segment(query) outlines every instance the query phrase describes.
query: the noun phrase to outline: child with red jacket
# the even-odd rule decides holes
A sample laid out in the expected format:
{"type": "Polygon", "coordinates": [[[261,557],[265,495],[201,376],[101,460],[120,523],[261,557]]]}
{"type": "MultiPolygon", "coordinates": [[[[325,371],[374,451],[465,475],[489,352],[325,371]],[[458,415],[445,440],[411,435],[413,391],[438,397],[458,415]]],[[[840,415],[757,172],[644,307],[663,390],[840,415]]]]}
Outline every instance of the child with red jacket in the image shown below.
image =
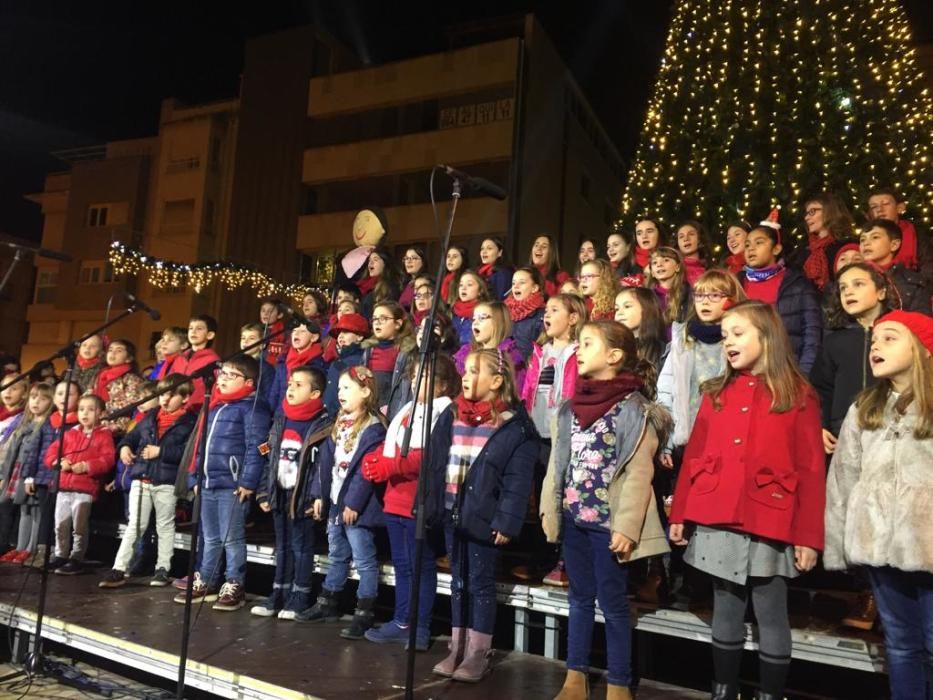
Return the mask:
{"type": "MultiPolygon", "coordinates": [[[[102,399],[95,395],[85,395],[79,399],[77,411],[78,424],[65,432],[61,459],[58,463],[60,473],[54,517],[55,525],[55,556],[49,563],[49,568],[60,574],[70,575],[80,573],[87,546],[91,506],[115,463],[115,451],[112,432],[99,424],[105,408],[102,399]]],[[[46,469],[55,469],[59,445],[54,441],[47,450],[44,462],[46,469]]]]}
{"type": "MultiPolygon", "coordinates": [[[[425,371],[416,404],[410,401],[393,416],[387,431],[382,451],[369,454],[364,460],[362,468],[364,478],[375,483],[385,483],[383,511],[390,544],[396,581],[395,590],[395,611],[393,620],[376,629],[367,630],[364,637],[374,643],[407,642],[409,637],[409,604],[413,573],[415,569],[415,522],[413,514],[424,442],[424,424],[427,401],[429,378],[425,371]],[[400,455],[405,430],[414,420],[409,453],[404,457],[400,455]]],[[[427,537],[422,550],[422,562],[416,641],[416,650],[426,650],[430,642],[430,626],[437,583],[435,551],[427,537]]],[[[448,355],[438,354],[435,372],[433,401],[431,410],[432,426],[458,393],[460,386],[460,378],[455,365],[448,355]]],[[[416,380],[418,365],[416,361],[409,364],[409,375],[412,387],[416,380]]]]}
{"type": "MultiPolygon", "coordinates": [[[[188,327],[188,341],[190,348],[177,358],[172,366],[172,371],[180,374],[191,375],[204,367],[218,362],[221,358],[212,348],[213,343],[218,327],[217,321],[209,315],[195,315],[190,319],[188,327]]],[[[197,412],[205,401],[205,384],[204,379],[200,377],[192,380],[194,391],[189,400],[188,406],[190,411],[197,412]]]]}
{"type": "Polygon", "coordinates": [[[766,303],[749,300],[727,309],[721,323],[727,366],[724,374],[701,385],[704,398],[685,452],[671,511],[670,541],[677,546],[689,543],[684,559],[690,565],[713,576],[714,602],[712,626],[714,679],[712,696],[724,700],[737,698],[739,669],[745,640],[745,610],[751,594],[759,630],[760,699],[782,698],[791,656],[791,637],[787,608],[787,580],[813,568],[824,541],[825,468],[821,432],[819,399],[798,370],[789,339],[777,311],[766,303]],[[693,532],[684,533],[687,522],[693,532]]]}

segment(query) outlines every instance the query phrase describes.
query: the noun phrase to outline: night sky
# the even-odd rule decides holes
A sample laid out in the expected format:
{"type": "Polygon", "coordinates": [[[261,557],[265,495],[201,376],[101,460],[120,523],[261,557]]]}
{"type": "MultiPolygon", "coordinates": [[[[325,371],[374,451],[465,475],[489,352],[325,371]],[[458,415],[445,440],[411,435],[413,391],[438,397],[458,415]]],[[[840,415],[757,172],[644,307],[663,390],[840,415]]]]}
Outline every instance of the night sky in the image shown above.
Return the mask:
{"type": "MultiPolygon", "coordinates": [[[[43,0],[4,0],[0,5],[0,232],[37,240],[42,232],[39,207],[22,199],[24,193],[40,191],[45,173],[67,168],[50,151],[156,134],[160,100],[172,96],[189,103],[234,97],[242,65],[244,41],[251,37],[309,23],[319,24],[357,52],[364,61],[376,64],[446,49],[445,27],[457,23],[534,11],[562,54],[608,132],[627,159],[631,156],[663,46],[672,5],[671,0],[587,0],[583,2],[516,2],[507,0],[463,2],[385,2],[357,0],[280,0],[251,4],[251,9],[230,9],[231,3],[199,2],[47,2],[43,0]]],[[[906,3],[915,37],[923,41],[933,41],[933,2],[910,0],[906,3]]]]}

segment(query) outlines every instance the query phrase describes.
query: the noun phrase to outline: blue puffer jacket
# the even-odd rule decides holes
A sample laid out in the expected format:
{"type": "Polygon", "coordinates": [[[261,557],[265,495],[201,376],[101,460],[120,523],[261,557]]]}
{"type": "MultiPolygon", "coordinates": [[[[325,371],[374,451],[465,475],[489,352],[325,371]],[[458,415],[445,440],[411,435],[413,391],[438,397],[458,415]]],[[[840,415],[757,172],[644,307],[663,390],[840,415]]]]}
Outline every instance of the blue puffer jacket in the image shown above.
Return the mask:
{"type": "MultiPolygon", "coordinates": [[[[808,376],[816,362],[821,348],[823,329],[822,314],[819,297],[813,284],[800,272],[792,268],[786,268],[778,291],[776,310],[782,318],[801,371],[808,376]]],[[[739,272],[739,280],[745,286],[745,272],[739,272]]]]}
{"type": "MultiPolygon", "coordinates": [[[[24,452],[21,464],[21,478],[26,479],[32,478],[35,485],[48,487],[52,482],[57,470],[46,469],[43,460],[50,445],[59,439],[60,431],[55,429],[51,423],[51,418],[47,418],[41,425],[38,439],[23,445],[24,452]]],[[[78,423],[68,423],[64,426],[66,430],[73,427],[78,423]]]]}
{"type": "MultiPolygon", "coordinates": [[[[207,421],[207,433],[205,444],[199,446],[196,464],[204,464],[205,471],[202,484],[205,489],[234,489],[241,487],[251,490],[256,490],[260,482],[266,458],[259,449],[267,440],[271,423],[271,414],[268,404],[262,399],[253,394],[239,400],[220,404],[209,410],[207,421]]],[[[197,482],[195,474],[189,474],[189,487],[193,488],[197,482]]]]}
{"type": "Polygon", "coordinates": [[[543,328],[543,319],[545,310],[543,307],[536,310],[525,318],[518,321],[513,321],[512,337],[516,344],[518,350],[526,363],[531,355],[535,343],[540,335],[543,328]]]}
{"type": "Polygon", "coordinates": [[[452,438],[453,406],[446,409],[438,419],[431,437],[431,465],[426,517],[432,525],[451,524],[466,532],[472,537],[484,542],[492,542],[492,532],[497,531],[514,538],[520,534],[534,480],[534,470],[539,451],[537,432],[523,405],[513,408],[514,415],[494,432],[470,467],[459,491],[459,500],[454,512],[445,513],[444,498],[446,487],[446,473],[452,438]]]}
{"type": "Polygon", "coordinates": [[[129,471],[129,479],[145,479],[156,485],[175,484],[184,451],[189,437],[196,423],[196,415],[188,411],[179,417],[165,432],[160,439],[157,435],[157,417],[160,409],[153,409],[146,413],[133,429],[123,437],[118,446],[117,455],[124,446],[128,446],[137,457],[129,471]],[[159,457],[151,460],[142,459],[139,454],[146,445],[158,445],[160,449],[159,457]]]}
{"type": "Polygon", "coordinates": [[[354,366],[363,365],[363,352],[360,344],[354,344],[343,349],[336,360],[332,361],[327,371],[327,385],[325,389],[323,399],[325,408],[329,414],[334,416],[338,414],[340,408],[337,395],[339,376],[347,369],[354,366]]]}
{"type": "MultiPolygon", "coordinates": [[[[281,406],[287,391],[289,373],[286,363],[287,351],[281,355],[273,373],[273,369],[269,364],[269,375],[262,380],[269,383],[262,395],[266,400],[275,416],[283,412],[281,406]]],[[[320,353],[310,362],[309,366],[320,371],[326,375],[327,368],[320,353]]]]}
{"type": "MultiPolygon", "coordinates": [[[[322,411],[303,426],[302,433],[303,445],[298,460],[298,475],[287,514],[293,519],[303,518],[313,503],[309,498],[310,482],[322,446],[330,436],[333,426],[333,421],[326,412],[322,411]]],[[[286,426],[286,416],[281,412],[274,417],[269,435],[269,456],[256,497],[257,503],[269,502],[274,511],[277,507],[277,496],[279,488],[278,476],[279,460],[283,432],[286,426]]]]}
{"type": "Polygon", "coordinates": [[[385,437],[385,427],[378,422],[365,429],[359,439],[359,443],[352,460],[347,469],[347,474],[336,503],[330,503],[330,495],[334,460],[335,444],[332,436],[327,438],[322,445],[319,453],[314,476],[310,481],[309,496],[311,502],[319,498],[323,499],[329,522],[342,523],[342,512],[346,506],[360,514],[355,525],[368,527],[383,526],[383,514],[382,505],[374,489],[374,484],[363,477],[361,465],[366,454],[381,446],[385,437]]]}

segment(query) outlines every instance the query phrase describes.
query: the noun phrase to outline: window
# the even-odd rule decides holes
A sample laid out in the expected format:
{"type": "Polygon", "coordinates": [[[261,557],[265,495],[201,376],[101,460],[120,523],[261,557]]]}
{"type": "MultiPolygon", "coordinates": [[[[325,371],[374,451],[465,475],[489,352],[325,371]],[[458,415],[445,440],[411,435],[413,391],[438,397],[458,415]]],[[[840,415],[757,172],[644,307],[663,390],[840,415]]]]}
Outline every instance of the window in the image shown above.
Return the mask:
{"type": "Polygon", "coordinates": [[[115,274],[111,265],[108,261],[98,260],[91,260],[87,261],[82,261],[79,270],[78,283],[82,285],[90,285],[107,283],[111,283],[117,280],[118,276],[115,274]]]}
{"type": "Polygon", "coordinates": [[[102,227],[107,225],[108,214],[110,209],[109,205],[92,205],[89,209],[88,213],[87,224],[90,227],[102,227]]]}
{"type": "Polygon", "coordinates": [[[35,299],[35,303],[39,304],[52,303],[55,301],[55,293],[57,288],[58,274],[57,270],[40,270],[37,275],[37,279],[35,299]]]}

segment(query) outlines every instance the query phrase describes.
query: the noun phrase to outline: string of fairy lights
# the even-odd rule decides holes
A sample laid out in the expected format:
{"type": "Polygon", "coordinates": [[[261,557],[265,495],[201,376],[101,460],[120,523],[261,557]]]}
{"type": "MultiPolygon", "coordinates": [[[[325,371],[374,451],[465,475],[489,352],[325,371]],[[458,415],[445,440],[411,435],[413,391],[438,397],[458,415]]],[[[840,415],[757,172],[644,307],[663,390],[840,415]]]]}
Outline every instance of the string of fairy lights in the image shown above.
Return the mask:
{"type": "Polygon", "coordinates": [[[200,263],[184,263],[165,260],[147,254],[120,241],[113,241],[108,254],[109,261],[116,275],[144,276],[149,284],[159,289],[190,288],[199,294],[206,288],[216,284],[229,291],[248,287],[259,297],[276,297],[300,301],[309,292],[322,290],[307,285],[282,283],[253,268],[223,261],[200,263]]]}
{"type": "Polygon", "coordinates": [[[928,221],[933,210],[933,101],[919,68],[905,12],[896,0],[677,0],[654,90],[650,98],[636,155],[622,199],[620,224],[632,228],[638,216],[651,215],[668,227],[686,218],[697,218],[722,235],[730,220],[762,218],[774,204],[781,204],[786,231],[801,223],[803,198],[823,190],[834,191],[855,208],[864,208],[871,187],[887,184],[906,197],[910,213],[928,221]]]}

